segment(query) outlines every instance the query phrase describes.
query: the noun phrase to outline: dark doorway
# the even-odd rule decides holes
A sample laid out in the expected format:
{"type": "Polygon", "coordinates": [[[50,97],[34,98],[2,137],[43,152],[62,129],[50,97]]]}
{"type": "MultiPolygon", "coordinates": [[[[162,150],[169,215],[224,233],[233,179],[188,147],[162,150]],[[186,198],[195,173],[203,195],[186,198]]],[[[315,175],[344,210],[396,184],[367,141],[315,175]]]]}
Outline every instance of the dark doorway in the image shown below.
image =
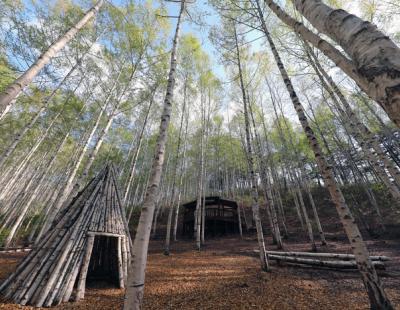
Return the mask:
{"type": "Polygon", "coordinates": [[[96,235],[94,241],[92,253],[88,269],[87,280],[87,287],[108,287],[112,286],[119,287],[118,255],[118,238],[108,236],[96,235]]]}

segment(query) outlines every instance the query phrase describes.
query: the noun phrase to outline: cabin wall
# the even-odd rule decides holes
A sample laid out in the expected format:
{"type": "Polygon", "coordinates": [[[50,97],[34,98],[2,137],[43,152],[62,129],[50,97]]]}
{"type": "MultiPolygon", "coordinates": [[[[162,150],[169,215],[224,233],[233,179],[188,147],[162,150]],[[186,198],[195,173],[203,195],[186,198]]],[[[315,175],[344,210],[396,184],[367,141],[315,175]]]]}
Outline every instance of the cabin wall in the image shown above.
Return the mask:
{"type": "MultiPolygon", "coordinates": [[[[205,235],[209,237],[216,237],[229,234],[234,234],[239,233],[238,208],[236,203],[230,200],[228,205],[223,204],[224,200],[212,197],[213,198],[206,198],[205,215],[205,235]]],[[[195,201],[184,205],[183,207],[182,236],[188,238],[194,238],[194,230],[195,208],[196,204],[195,201]]]]}

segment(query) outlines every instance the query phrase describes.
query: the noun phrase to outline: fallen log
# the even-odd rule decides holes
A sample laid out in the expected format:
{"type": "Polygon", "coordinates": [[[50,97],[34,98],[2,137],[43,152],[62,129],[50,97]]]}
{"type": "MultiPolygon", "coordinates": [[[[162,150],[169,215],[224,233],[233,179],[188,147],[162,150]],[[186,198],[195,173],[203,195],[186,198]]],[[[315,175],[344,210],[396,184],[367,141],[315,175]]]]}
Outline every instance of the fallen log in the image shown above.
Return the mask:
{"type": "MultiPolygon", "coordinates": [[[[345,260],[354,260],[354,255],[350,254],[330,253],[322,253],[300,252],[291,252],[271,251],[266,251],[267,254],[285,256],[296,257],[300,257],[329,258],[345,260]]],[[[389,257],[385,256],[370,256],[371,261],[389,261],[390,259],[389,257]]]]}
{"type": "MultiPolygon", "coordinates": [[[[343,269],[354,269],[358,267],[355,261],[341,261],[323,260],[303,258],[294,257],[268,254],[268,259],[273,260],[291,263],[301,264],[315,266],[332,268],[343,269]]],[[[372,261],[375,268],[381,269],[385,269],[384,263],[380,261],[372,261]]]]}

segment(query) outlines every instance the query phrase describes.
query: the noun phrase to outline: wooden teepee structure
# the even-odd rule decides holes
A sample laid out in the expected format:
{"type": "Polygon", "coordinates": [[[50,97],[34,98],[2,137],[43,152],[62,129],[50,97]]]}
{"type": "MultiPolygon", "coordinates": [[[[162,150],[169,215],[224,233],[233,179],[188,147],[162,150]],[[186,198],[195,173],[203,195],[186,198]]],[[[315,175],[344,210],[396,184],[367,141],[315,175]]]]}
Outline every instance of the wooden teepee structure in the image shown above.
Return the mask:
{"type": "Polygon", "coordinates": [[[131,241],[123,207],[122,207],[118,193],[115,172],[113,166],[107,166],[76,196],[70,204],[60,211],[52,226],[39,243],[21,263],[16,270],[0,287],[0,293],[6,298],[23,305],[27,304],[39,307],[44,306],[53,306],[71,299],[76,300],[82,299],[84,295],[87,277],[109,276],[123,289],[127,278],[127,272],[130,261],[130,255],[131,241]]]}

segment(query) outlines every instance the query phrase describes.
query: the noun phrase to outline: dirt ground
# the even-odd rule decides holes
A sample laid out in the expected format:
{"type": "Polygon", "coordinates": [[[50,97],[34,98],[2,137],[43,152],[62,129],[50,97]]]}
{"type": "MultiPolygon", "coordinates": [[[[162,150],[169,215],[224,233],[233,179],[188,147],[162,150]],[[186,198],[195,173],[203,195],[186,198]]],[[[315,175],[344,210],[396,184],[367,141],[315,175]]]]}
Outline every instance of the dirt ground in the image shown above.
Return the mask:
{"type": "MultiPolygon", "coordinates": [[[[173,244],[171,256],[162,255],[162,241],[152,241],[150,249],[146,280],[144,309],[318,309],[368,309],[368,300],[359,275],[354,271],[342,271],[301,267],[271,263],[272,271],[267,273],[261,272],[257,258],[252,252],[258,246],[254,237],[246,237],[242,240],[231,237],[220,239],[209,240],[201,252],[194,250],[194,242],[182,241],[173,244]]],[[[400,309],[400,242],[391,240],[372,240],[367,242],[372,254],[386,255],[392,258],[385,271],[379,271],[385,289],[396,309],[400,309]]],[[[53,309],[121,309],[124,294],[120,289],[101,288],[89,288],[83,301],[76,303],[65,303],[53,309]]],[[[25,253],[4,254],[0,255],[0,280],[4,279],[15,267],[25,253]]],[[[328,247],[318,248],[322,252],[332,252],[349,253],[350,249],[344,241],[330,241],[328,247]]],[[[295,251],[310,250],[306,243],[296,241],[296,243],[286,243],[286,249],[295,251]]],[[[31,308],[2,303],[0,309],[28,309],[31,308]]],[[[267,248],[273,250],[274,246],[267,240],[267,248]]]]}

